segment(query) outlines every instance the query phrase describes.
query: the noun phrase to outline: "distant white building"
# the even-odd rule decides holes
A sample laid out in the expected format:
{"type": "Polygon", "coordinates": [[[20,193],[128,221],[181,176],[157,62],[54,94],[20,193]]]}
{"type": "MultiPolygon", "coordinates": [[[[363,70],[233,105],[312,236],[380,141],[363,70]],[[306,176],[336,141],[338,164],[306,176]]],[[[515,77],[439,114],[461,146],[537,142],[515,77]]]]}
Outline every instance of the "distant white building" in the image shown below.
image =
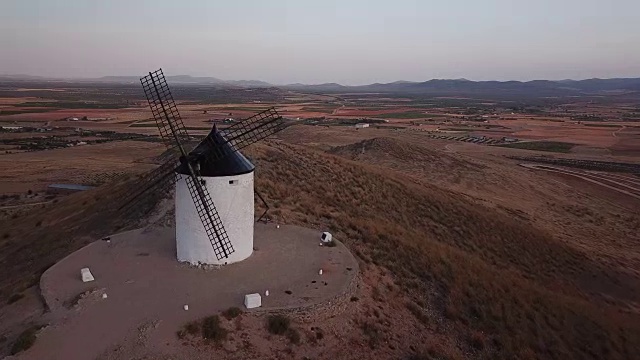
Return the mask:
{"type": "Polygon", "coordinates": [[[367,128],[371,125],[367,123],[359,123],[354,126],[358,129],[363,128],[367,128]]]}

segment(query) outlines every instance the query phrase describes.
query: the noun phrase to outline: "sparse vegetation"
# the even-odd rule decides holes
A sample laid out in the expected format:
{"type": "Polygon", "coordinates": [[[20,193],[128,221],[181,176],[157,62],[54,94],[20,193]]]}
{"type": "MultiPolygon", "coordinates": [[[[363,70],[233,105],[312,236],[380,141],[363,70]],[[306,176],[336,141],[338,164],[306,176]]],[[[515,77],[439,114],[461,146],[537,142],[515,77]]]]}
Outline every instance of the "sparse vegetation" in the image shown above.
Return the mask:
{"type": "Polygon", "coordinates": [[[9,304],[15,303],[16,302],[23,298],[24,298],[25,295],[22,293],[18,293],[14,294],[10,297],[9,298],[7,302],[9,304]]]}
{"type": "Polygon", "coordinates": [[[538,141],[534,142],[523,142],[504,144],[498,146],[520,149],[543,151],[550,152],[569,153],[575,145],[570,143],[563,142],[545,141],[538,141]]]}
{"type": "Polygon", "coordinates": [[[290,319],[284,315],[278,315],[270,315],[267,319],[267,328],[269,333],[277,335],[283,335],[289,330],[290,326],[290,319]]]}
{"type": "Polygon", "coordinates": [[[230,320],[239,316],[242,314],[242,310],[240,308],[236,307],[230,307],[221,314],[227,319],[230,320]]]}
{"type": "MultiPolygon", "coordinates": [[[[279,208],[290,223],[311,223],[322,213],[332,214],[322,226],[343,237],[354,253],[366,263],[367,259],[388,269],[403,292],[426,297],[434,295],[430,284],[443,291],[435,295],[443,308],[436,309],[452,323],[488,335],[490,344],[482,349],[491,358],[519,358],[532,353],[544,358],[549,352],[565,358],[599,358],[633,352],[639,348],[624,339],[640,334],[639,326],[617,320],[617,311],[607,305],[595,304],[584,297],[589,285],[581,281],[583,274],[590,273],[592,278],[608,278],[614,276],[576,251],[559,243],[544,233],[516,219],[468,202],[460,197],[425,184],[415,186],[402,176],[379,172],[356,163],[333,158],[297,146],[281,145],[278,152],[267,150],[254,156],[260,162],[261,175],[257,183],[267,200],[277,199],[281,201],[279,208]],[[323,179],[332,178],[332,186],[327,186],[323,179]],[[394,206],[389,209],[387,199],[394,199],[394,206]],[[553,291],[544,287],[554,282],[553,291]],[[538,347],[542,341],[546,349],[538,347]]],[[[377,337],[375,323],[365,323],[363,330],[375,345],[377,337]]]]}
{"type": "Polygon", "coordinates": [[[382,335],[381,331],[377,325],[370,321],[366,321],[361,324],[361,329],[363,333],[367,339],[368,343],[371,348],[376,348],[381,340],[382,339],[382,335]]]}
{"type": "Polygon", "coordinates": [[[185,332],[191,335],[196,335],[200,333],[201,331],[201,326],[200,322],[196,321],[194,321],[187,323],[184,327],[185,332]]]}
{"type": "Polygon", "coordinates": [[[18,336],[16,340],[13,344],[11,348],[11,354],[14,355],[26,350],[32,347],[36,340],[36,336],[37,332],[42,326],[32,326],[25,330],[18,336]]]}
{"type": "Polygon", "coordinates": [[[286,332],[286,336],[290,341],[292,343],[297,345],[300,344],[301,338],[299,333],[298,330],[297,330],[293,328],[289,328],[286,332]]]}
{"type": "Polygon", "coordinates": [[[375,116],[378,117],[383,118],[398,119],[408,119],[425,118],[429,118],[434,116],[435,115],[428,114],[421,112],[400,112],[396,113],[387,113],[380,115],[375,116]]]}
{"type": "Polygon", "coordinates": [[[428,324],[429,323],[429,319],[422,308],[414,302],[410,301],[406,305],[408,309],[420,322],[424,324],[428,324]]]}
{"type": "Polygon", "coordinates": [[[220,321],[219,316],[215,315],[204,318],[202,322],[202,334],[203,338],[214,341],[218,342],[223,340],[227,338],[228,331],[220,325],[220,321]]]}

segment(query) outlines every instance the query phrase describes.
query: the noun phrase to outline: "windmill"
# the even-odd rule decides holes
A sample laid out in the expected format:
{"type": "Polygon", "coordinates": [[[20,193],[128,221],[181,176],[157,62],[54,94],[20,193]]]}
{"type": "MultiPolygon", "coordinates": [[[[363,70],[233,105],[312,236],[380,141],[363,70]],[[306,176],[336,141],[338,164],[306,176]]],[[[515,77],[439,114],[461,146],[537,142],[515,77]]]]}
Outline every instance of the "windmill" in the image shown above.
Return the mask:
{"type": "Polygon", "coordinates": [[[140,79],[149,105],[162,139],[169,151],[167,158],[158,168],[144,175],[139,184],[124,196],[124,205],[120,209],[131,208],[140,199],[155,191],[167,192],[171,185],[175,184],[176,249],[178,261],[196,264],[227,264],[243,260],[250,256],[253,250],[254,191],[264,203],[264,199],[254,190],[254,166],[239,150],[278,132],[286,127],[283,118],[272,108],[254,115],[223,130],[219,130],[216,126],[189,152],[185,148],[193,139],[186,130],[161,68],[140,79]]]}

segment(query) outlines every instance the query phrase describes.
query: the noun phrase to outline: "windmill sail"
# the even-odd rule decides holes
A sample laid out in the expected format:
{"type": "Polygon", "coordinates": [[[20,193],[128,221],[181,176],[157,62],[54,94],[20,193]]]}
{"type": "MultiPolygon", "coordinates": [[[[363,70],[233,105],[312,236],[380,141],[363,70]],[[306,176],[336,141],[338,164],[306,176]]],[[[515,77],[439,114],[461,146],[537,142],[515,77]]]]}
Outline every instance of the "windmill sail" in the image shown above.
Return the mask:
{"type": "MultiPolygon", "coordinates": [[[[272,135],[284,129],[285,127],[284,120],[273,107],[264,111],[254,115],[225,129],[221,132],[227,144],[237,151],[272,135]]],[[[204,158],[210,162],[218,160],[222,157],[227,156],[227,152],[224,150],[227,146],[214,139],[211,134],[202,141],[209,146],[204,158]]]]}
{"type": "MultiPolygon", "coordinates": [[[[185,165],[188,171],[186,181],[193,201],[215,254],[218,259],[226,258],[234,251],[229,240],[219,215],[206,188],[200,184],[198,168],[197,164],[191,164],[195,159],[187,154],[182,143],[189,140],[189,136],[178,111],[161,68],[140,79],[142,85],[154,118],[164,143],[170,149],[178,149],[181,155],[180,159],[185,165]]],[[[156,183],[163,184],[163,180],[155,183],[150,183],[152,189],[156,183]]],[[[173,175],[176,167],[170,170],[173,175]]]]}
{"type": "Polygon", "coordinates": [[[205,231],[210,241],[217,259],[227,258],[234,251],[233,247],[223,226],[219,215],[208,191],[206,187],[201,185],[196,176],[188,176],[185,180],[199,216],[204,226],[205,231]]]}
{"type": "Polygon", "coordinates": [[[169,148],[181,147],[181,141],[185,142],[189,140],[188,134],[178,111],[176,105],[161,68],[140,79],[150,108],[164,143],[169,148]]]}

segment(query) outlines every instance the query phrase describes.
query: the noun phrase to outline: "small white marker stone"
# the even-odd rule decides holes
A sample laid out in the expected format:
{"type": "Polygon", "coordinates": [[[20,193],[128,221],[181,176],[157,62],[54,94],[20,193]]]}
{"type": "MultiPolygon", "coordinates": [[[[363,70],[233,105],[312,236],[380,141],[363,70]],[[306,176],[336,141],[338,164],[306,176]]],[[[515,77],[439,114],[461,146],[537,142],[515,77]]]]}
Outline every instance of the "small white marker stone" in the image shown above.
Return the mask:
{"type": "Polygon", "coordinates": [[[90,282],[95,280],[89,269],[90,268],[82,268],[81,271],[81,277],[83,282],[90,282]]]}
{"type": "Polygon", "coordinates": [[[321,268],[319,271],[319,275],[322,275],[323,274],[323,270],[321,268]]]}
{"type": "Polygon", "coordinates": [[[189,306],[188,305],[184,305],[183,308],[186,312],[187,311],[189,310],[189,306]]]}
{"type": "Polygon", "coordinates": [[[269,296],[269,290],[266,290],[265,292],[265,296],[269,296]]]}
{"type": "Polygon", "coordinates": [[[244,306],[248,309],[256,308],[261,306],[261,298],[260,294],[256,293],[252,294],[249,294],[245,295],[244,306]]]}
{"type": "Polygon", "coordinates": [[[105,293],[102,294],[102,299],[107,299],[108,295],[105,293]]]}
{"type": "Polygon", "coordinates": [[[280,227],[281,226],[277,225],[276,228],[279,229],[280,227]]]}

